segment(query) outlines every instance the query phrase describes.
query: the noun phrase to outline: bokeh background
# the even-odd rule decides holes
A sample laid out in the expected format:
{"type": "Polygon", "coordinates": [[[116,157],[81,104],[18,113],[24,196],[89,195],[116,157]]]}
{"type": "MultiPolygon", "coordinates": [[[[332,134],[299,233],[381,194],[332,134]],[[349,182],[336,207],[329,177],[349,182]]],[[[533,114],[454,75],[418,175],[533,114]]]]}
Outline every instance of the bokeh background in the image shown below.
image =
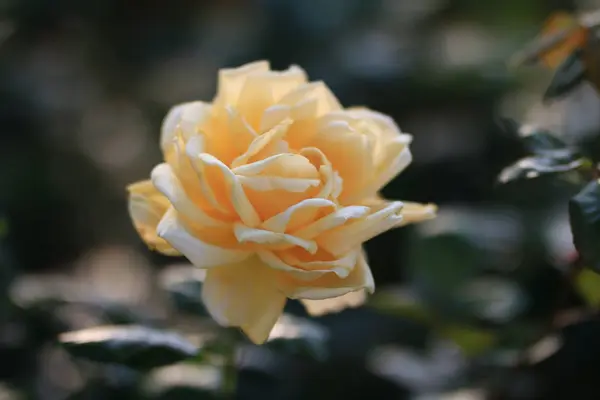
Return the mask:
{"type": "MultiPolygon", "coordinates": [[[[499,129],[499,115],[548,126],[568,139],[600,122],[597,95],[584,85],[567,98],[545,105],[539,100],[550,75],[538,69],[510,69],[508,59],[536,35],[544,19],[553,11],[600,8],[598,1],[539,0],[290,0],[148,1],[1,0],[0,5],[0,228],[0,399],[143,399],[129,390],[132,378],[127,371],[80,364],[56,344],[57,333],[109,323],[131,322],[169,327],[193,335],[205,329],[196,316],[178,312],[165,288],[165,274],[186,262],[150,253],[137,237],[127,214],[125,185],[145,178],[161,157],[158,141],[161,120],[172,104],[198,99],[210,100],[215,92],[217,69],[267,58],[276,69],[299,63],[313,80],[324,80],[344,105],[364,105],[393,116],[403,130],[413,134],[413,164],[383,191],[387,197],[440,204],[438,220],[386,233],[366,245],[379,292],[367,306],[311,320],[321,332],[327,332],[326,356],[319,360],[249,348],[240,366],[238,399],[416,399],[420,400],[539,399],[600,399],[600,323],[581,319],[582,296],[564,287],[561,269],[574,258],[565,202],[578,188],[574,181],[547,178],[499,186],[497,176],[504,167],[525,154],[519,140],[499,129]],[[556,328],[557,315],[568,321],[556,328]]],[[[166,396],[165,386],[176,385],[211,389],[218,377],[177,371],[148,378],[146,398],[193,398],[166,396]]],[[[289,313],[304,317],[302,306],[290,304],[289,313]]]]}

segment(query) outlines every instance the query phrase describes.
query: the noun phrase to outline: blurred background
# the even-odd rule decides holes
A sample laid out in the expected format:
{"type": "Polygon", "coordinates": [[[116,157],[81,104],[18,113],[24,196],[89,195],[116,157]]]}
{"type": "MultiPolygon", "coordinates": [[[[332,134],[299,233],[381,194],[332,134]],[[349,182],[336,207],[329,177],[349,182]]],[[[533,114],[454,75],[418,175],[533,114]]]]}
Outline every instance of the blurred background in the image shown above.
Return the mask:
{"type": "MultiPolygon", "coordinates": [[[[544,19],[553,11],[600,8],[600,1],[540,0],[308,0],[132,1],[4,0],[0,2],[0,303],[0,400],[29,399],[207,398],[219,378],[205,371],[171,370],[144,377],[143,384],[127,370],[84,364],[70,357],[55,341],[60,332],[105,324],[132,323],[168,327],[195,336],[207,325],[196,313],[182,311],[172,288],[174,272],[186,269],[186,262],[150,253],[135,233],[127,213],[125,185],[146,178],[161,156],[158,144],[160,122],[172,104],[198,99],[210,100],[215,92],[217,69],[268,58],[275,69],[300,64],[313,80],[324,80],[344,105],[364,105],[393,116],[403,130],[414,135],[413,164],[383,191],[390,198],[440,204],[440,217],[423,225],[388,232],[366,245],[379,290],[367,306],[310,320],[300,332],[311,340],[324,340],[321,358],[248,347],[240,366],[237,399],[391,399],[440,400],[600,398],[597,370],[600,360],[600,323],[581,317],[587,298],[565,286],[562,271],[574,256],[565,201],[578,189],[573,181],[549,178],[499,185],[496,178],[503,168],[525,154],[519,139],[503,132],[496,123],[500,114],[551,128],[567,140],[600,123],[599,101],[593,89],[583,85],[566,98],[544,105],[539,99],[551,75],[538,69],[509,69],[508,58],[536,36],[544,19]],[[556,330],[557,315],[565,322],[556,330]]],[[[307,317],[300,304],[290,304],[289,315],[307,317]]]]}

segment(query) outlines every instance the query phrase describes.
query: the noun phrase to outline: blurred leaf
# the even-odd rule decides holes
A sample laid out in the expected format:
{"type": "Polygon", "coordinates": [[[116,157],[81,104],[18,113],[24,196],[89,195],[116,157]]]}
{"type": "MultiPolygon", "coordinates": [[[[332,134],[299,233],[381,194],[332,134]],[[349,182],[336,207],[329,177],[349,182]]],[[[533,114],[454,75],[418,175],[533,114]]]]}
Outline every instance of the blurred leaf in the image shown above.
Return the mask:
{"type": "Polygon", "coordinates": [[[537,178],[542,175],[562,173],[572,171],[577,169],[584,165],[584,160],[578,157],[573,153],[567,150],[563,150],[542,156],[535,156],[523,158],[512,165],[505,168],[500,174],[499,179],[500,183],[505,183],[516,180],[537,178]]]}
{"type": "Polygon", "coordinates": [[[600,273],[600,183],[596,180],[587,185],[583,190],[570,200],[569,205],[569,213],[572,233],[575,246],[586,265],[595,271],[600,273]]]}
{"type": "Polygon", "coordinates": [[[546,101],[565,95],[577,86],[584,80],[586,72],[586,67],[582,57],[582,53],[578,50],[569,55],[558,67],[544,95],[544,101],[546,101]]]}
{"type": "Polygon", "coordinates": [[[114,363],[124,365],[136,369],[144,370],[171,364],[197,355],[199,349],[180,335],[174,333],[137,326],[105,326],[64,333],[60,337],[60,341],[69,353],[75,356],[102,363],[114,363]]]}
{"type": "Polygon", "coordinates": [[[325,328],[308,320],[284,314],[278,321],[271,333],[269,339],[265,344],[267,348],[281,354],[313,359],[322,362],[326,361],[329,356],[328,341],[329,335],[325,328]]]}
{"type": "Polygon", "coordinates": [[[151,372],[143,385],[144,398],[159,400],[185,400],[190,399],[200,400],[217,398],[217,392],[221,384],[221,372],[218,368],[211,366],[203,366],[184,364],[179,364],[170,366],[159,368],[151,372]]]}
{"type": "Polygon", "coordinates": [[[467,356],[476,356],[492,348],[496,342],[497,339],[494,333],[490,331],[464,326],[453,325],[445,327],[440,330],[441,335],[451,340],[459,346],[467,356]]]}
{"type": "Polygon", "coordinates": [[[460,291],[459,300],[464,306],[468,310],[474,315],[483,320],[494,323],[506,323],[516,318],[519,313],[523,311],[525,304],[525,300],[523,292],[516,282],[505,279],[489,277],[475,279],[466,284],[464,288],[460,291]]]}
{"type": "Polygon", "coordinates": [[[552,153],[554,151],[567,149],[567,144],[549,131],[535,127],[531,127],[526,125],[520,128],[520,132],[523,142],[529,151],[534,154],[544,154],[548,152],[552,153]]]}
{"type": "Polygon", "coordinates": [[[380,312],[394,316],[406,318],[424,323],[431,322],[432,318],[431,312],[423,304],[400,287],[395,289],[381,289],[375,292],[369,299],[368,305],[380,312]]]}
{"type": "Polygon", "coordinates": [[[476,276],[480,271],[480,265],[482,261],[482,253],[468,237],[454,233],[445,233],[421,239],[415,243],[411,252],[410,267],[417,295],[422,299],[427,307],[432,307],[432,311],[443,314],[447,313],[451,314],[462,313],[461,307],[456,301],[456,295],[466,283],[476,276]]]}
{"type": "Polygon", "coordinates": [[[590,306],[595,307],[600,306],[600,275],[589,270],[584,269],[577,275],[575,283],[577,289],[580,294],[590,306]]]}
{"type": "Polygon", "coordinates": [[[168,292],[170,299],[173,304],[179,311],[193,315],[207,316],[208,314],[201,299],[202,287],[205,275],[205,271],[191,266],[184,266],[180,267],[172,267],[166,270],[162,277],[162,284],[164,289],[168,292]]]}

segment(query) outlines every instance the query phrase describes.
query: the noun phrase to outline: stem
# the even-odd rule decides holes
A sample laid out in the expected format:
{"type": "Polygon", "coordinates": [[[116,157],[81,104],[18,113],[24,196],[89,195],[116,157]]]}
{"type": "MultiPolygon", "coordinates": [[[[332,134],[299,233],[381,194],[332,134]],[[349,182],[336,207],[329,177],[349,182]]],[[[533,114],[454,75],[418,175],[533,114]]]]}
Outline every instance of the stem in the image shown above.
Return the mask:
{"type": "Polygon", "coordinates": [[[222,383],[220,392],[221,396],[220,397],[224,399],[236,399],[237,379],[237,367],[236,358],[239,341],[239,334],[237,329],[228,329],[223,332],[225,337],[226,349],[224,353],[224,361],[222,367],[222,383]]]}

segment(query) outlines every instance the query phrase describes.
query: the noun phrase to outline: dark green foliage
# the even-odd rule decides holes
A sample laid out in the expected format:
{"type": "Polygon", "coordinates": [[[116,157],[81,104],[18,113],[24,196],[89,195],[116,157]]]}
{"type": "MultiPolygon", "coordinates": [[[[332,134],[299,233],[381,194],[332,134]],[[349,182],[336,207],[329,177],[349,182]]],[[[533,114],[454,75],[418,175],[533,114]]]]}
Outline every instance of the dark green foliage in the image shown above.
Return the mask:
{"type": "Polygon", "coordinates": [[[66,333],[60,335],[60,341],[67,351],[74,356],[96,362],[118,364],[141,370],[146,370],[165,365],[169,365],[182,360],[193,357],[197,354],[198,350],[194,345],[178,334],[137,326],[104,326],[66,333]]]}

